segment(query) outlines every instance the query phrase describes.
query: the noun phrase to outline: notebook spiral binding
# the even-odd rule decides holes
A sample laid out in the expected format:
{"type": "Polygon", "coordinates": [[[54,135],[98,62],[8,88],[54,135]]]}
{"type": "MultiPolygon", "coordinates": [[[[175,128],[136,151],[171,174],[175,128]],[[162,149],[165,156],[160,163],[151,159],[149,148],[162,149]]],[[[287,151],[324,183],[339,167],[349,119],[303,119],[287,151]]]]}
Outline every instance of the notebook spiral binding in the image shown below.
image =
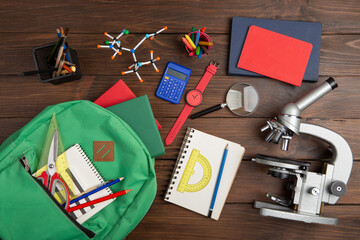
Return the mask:
{"type": "Polygon", "coordinates": [[[176,166],[173,171],[170,182],[165,195],[164,200],[169,200],[171,193],[171,192],[173,189],[175,182],[174,180],[176,180],[178,176],[179,172],[179,169],[181,169],[183,162],[184,157],[185,159],[185,155],[187,152],[187,148],[189,148],[189,144],[191,143],[191,138],[193,137],[192,133],[193,133],[196,131],[192,128],[187,128],[186,134],[180,149],[178,157],[176,162],[175,165],[176,166]]]}
{"type": "MultiPolygon", "coordinates": [[[[75,146],[80,153],[84,159],[86,163],[95,174],[98,179],[101,183],[102,183],[106,182],[104,180],[97,169],[95,168],[93,164],[87,156],[85,152],[83,150],[79,144],[75,144],[75,146]]],[[[112,192],[109,187],[108,187],[104,189],[109,193],[109,195],[113,193],[112,192]]]]}

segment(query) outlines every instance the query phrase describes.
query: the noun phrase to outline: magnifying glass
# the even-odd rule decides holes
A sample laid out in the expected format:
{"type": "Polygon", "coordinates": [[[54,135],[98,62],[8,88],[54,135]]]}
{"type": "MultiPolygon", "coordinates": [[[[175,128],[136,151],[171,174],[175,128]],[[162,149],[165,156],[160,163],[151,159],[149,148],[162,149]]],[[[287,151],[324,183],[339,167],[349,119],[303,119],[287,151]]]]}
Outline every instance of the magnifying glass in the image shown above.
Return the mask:
{"type": "Polygon", "coordinates": [[[226,98],[226,103],[219,104],[194,114],[190,116],[190,119],[194,119],[205,115],[210,113],[221,109],[227,107],[235,114],[239,116],[245,116],[250,114],[255,111],[258,105],[259,99],[258,92],[254,87],[249,84],[245,83],[237,83],[230,88],[227,93],[226,98]]]}

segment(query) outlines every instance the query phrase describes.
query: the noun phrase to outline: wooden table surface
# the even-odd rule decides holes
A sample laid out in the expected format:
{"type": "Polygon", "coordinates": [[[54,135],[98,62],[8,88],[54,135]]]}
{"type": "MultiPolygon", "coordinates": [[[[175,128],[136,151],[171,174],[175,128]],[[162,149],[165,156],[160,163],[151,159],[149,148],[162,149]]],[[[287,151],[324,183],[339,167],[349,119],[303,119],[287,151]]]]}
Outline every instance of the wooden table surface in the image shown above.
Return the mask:
{"type": "MultiPolygon", "coordinates": [[[[1,1],[0,16],[0,142],[4,141],[9,135],[22,127],[48,105],[80,99],[94,100],[121,78],[125,81],[137,96],[148,94],[154,114],[163,127],[160,131],[164,139],[184,105],[184,100],[174,105],[156,97],[155,92],[167,61],[173,61],[191,68],[193,72],[186,90],[192,89],[198,82],[210,60],[214,59],[221,64],[219,71],[209,84],[204,95],[204,101],[197,111],[224,101],[226,90],[236,82],[248,82],[256,87],[260,95],[260,104],[255,114],[245,118],[238,118],[225,109],[200,119],[187,121],[171,146],[166,146],[166,154],[158,158],[155,165],[158,184],[158,193],[150,210],[138,226],[125,239],[360,239],[360,142],[359,137],[360,113],[360,0],[335,0],[319,1],[285,0],[181,1],[132,1],[128,0],[78,1],[1,1]],[[268,167],[250,162],[249,159],[259,153],[304,160],[330,159],[330,154],[325,143],[306,136],[294,137],[287,153],[281,152],[279,146],[266,143],[259,129],[270,118],[275,116],[287,102],[294,101],[321,83],[329,76],[333,76],[339,84],[338,88],[303,112],[303,122],[319,124],[338,132],[348,141],[353,151],[354,163],[347,194],[332,206],[325,206],[324,211],[326,215],[339,218],[339,226],[330,226],[297,222],[261,216],[252,206],[254,200],[266,200],[265,192],[284,194],[283,181],[266,175],[268,167]],[[227,75],[231,21],[233,16],[237,16],[318,22],[322,23],[322,32],[319,77],[319,83],[303,83],[300,88],[267,78],[255,78],[227,75]],[[212,220],[164,201],[163,196],[173,168],[187,126],[239,143],[246,148],[246,154],[228,197],[219,221],[212,220]],[[32,54],[33,48],[56,40],[55,29],[60,26],[70,27],[68,42],[78,53],[84,78],[80,80],[59,85],[40,83],[36,76],[29,77],[19,76],[21,72],[35,69],[32,54]],[[151,41],[144,42],[136,53],[139,59],[147,60],[151,48],[161,59],[157,64],[161,73],[157,73],[150,67],[144,67],[139,71],[145,83],[139,83],[134,74],[120,76],[132,60],[131,55],[126,52],[112,61],[110,51],[96,48],[97,44],[107,40],[103,32],[118,34],[125,28],[132,34],[122,39],[123,46],[134,46],[147,33],[156,31],[164,26],[168,26],[168,30],[151,41]],[[210,55],[199,59],[188,57],[181,42],[181,36],[189,31],[194,24],[197,28],[204,27],[215,43],[210,55]]],[[[315,168],[320,168],[322,164],[314,161],[315,168]]]]}

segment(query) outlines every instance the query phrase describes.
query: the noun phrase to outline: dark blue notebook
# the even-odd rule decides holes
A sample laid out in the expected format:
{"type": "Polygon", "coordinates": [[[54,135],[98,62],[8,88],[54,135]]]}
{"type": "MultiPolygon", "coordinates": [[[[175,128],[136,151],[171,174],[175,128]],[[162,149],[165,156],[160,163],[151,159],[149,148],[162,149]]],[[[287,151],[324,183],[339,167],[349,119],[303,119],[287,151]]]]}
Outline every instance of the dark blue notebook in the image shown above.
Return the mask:
{"type": "Polygon", "coordinates": [[[290,21],[281,20],[263,19],[242,17],[233,17],[232,24],[230,51],[228,75],[235,75],[256,76],[258,77],[263,76],[256,73],[239,68],[237,66],[239,59],[246,37],[249,27],[253,25],[260,27],[282,34],[301,40],[311,43],[313,47],[306,69],[303,80],[306,81],[316,82],[318,79],[321,41],[321,33],[322,27],[321,23],[290,21]]]}

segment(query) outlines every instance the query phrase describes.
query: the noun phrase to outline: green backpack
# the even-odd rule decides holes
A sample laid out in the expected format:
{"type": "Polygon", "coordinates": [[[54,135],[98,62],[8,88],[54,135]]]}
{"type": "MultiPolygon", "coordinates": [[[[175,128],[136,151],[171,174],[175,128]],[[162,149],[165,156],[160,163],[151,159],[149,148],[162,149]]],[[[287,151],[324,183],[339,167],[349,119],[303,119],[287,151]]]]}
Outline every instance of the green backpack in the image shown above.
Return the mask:
{"type": "Polygon", "coordinates": [[[133,130],[123,121],[113,113],[88,101],[72,101],[48,107],[25,126],[9,137],[0,147],[0,239],[72,239],[122,239],[136,226],[148,211],[156,195],[156,179],[154,167],[154,162],[145,146],[133,130]],[[129,193],[116,199],[81,225],[71,218],[46,192],[39,181],[35,180],[25,169],[18,159],[25,156],[30,167],[31,174],[36,171],[35,167],[39,161],[49,125],[53,113],[55,112],[65,150],[78,142],[89,158],[93,160],[93,141],[115,141],[115,160],[111,162],[92,162],[105,180],[115,179],[121,177],[126,177],[123,181],[110,187],[114,193],[124,189],[133,189],[129,193]]]}

